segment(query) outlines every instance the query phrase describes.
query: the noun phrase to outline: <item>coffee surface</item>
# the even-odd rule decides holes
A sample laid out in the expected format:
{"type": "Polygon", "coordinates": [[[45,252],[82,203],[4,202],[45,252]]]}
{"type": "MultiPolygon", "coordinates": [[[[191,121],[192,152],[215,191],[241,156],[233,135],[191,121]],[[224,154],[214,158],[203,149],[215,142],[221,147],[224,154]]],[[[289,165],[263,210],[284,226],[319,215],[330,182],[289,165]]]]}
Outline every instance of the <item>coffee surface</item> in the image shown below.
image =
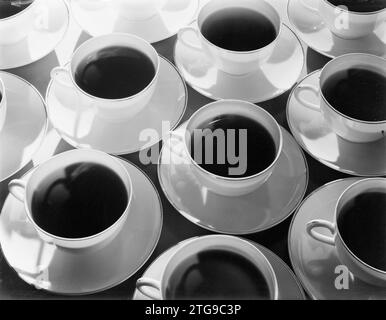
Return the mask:
{"type": "Polygon", "coordinates": [[[10,0],[0,0],[0,19],[2,19],[10,17],[22,11],[26,8],[32,4],[33,0],[22,0],[18,1],[10,0]]]}
{"type": "Polygon", "coordinates": [[[77,68],[75,74],[75,80],[80,88],[91,95],[101,98],[108,99],[120,99],[129,97],[138,93],[148,86],[155,76],[155,67],[150,58],[142,52],[132,48],[115,46],[102,49],[84,59],[77,68]]]}
{"type": "Polygon", "coordinates": [[[252,262],[240,255],[226,250],[208,250],[192,256],[185,260],[177,266],[170,278],[169,283],[166,289],[166,298],[171,299],[187,300],[204,299],[212,300],[215,299],[241,299],[245,300],[256,299],[270,299],[270,293],[269,287],[263,274],[252,262]]]}
{"type": "Polygon", "coordinates": [[[347,116],[358,120],[367,121],[382,121],[386,120],[386,76],[374,71],[361,68],[350,68],[350,69],[338,72],[326,80],[322,88],[322,92],[329,103],[338,111],[347,116]]]}
{"type": "Polygon", "coordinates": [[[360,259],[371,266],[381,270],[386,271],[386,192],[366,192],[355,197],[343,206],[338,217],[338,228],[343,240],[351,251],[360,259]]]}
{"type": "Polygon", "coordinates": [[[347,7],[349,11],[358,12],[372,12],[381,10],[386,8],[386,1],[384,0],[328,0],[328,3],[329,2],[335,6],[345,6],[347,7]]]}
{"type": "Polygon", "coordinates": [[[99,164],[86,162],[74,164],[56,172],[44,179],[33,193],[32,202],[32,215],[34,220],[40,228],[56,236],[67,238],[81,238],[91,236],[105,230],[117,221],[125,211],[128,203],[128,195],[124,184],[120,177],[112,170],[99,164]]]}
{"type": "Polygon", "coordinates": [[[202,24],[201,31],[205,38],[215,45],[224,49],[235,51],[252,51],[266,46],[272,42],[277,36],[276,30],[272,22],[267,17],[260,13],[251,9],[234,7],[236,8],[232,8],[222,9],[208,16],[202,24]]]}

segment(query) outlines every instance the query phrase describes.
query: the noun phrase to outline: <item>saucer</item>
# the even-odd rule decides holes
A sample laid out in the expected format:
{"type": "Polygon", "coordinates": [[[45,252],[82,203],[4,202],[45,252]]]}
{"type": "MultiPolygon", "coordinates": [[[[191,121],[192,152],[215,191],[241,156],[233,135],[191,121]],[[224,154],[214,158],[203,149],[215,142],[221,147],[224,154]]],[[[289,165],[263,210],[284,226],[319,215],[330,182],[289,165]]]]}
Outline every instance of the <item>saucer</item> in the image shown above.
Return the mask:
{"type": "Polygon", "coordinates": [[[43,98],[34,86],[23,79],[15,75],[5,72],[0,72],[0,77],[3,81],[6,89],[7,110],[4,128],[0,132],[0,182],[8,178],[20,170],[30,162],[33,156],[38,150],[44,139],[48,123],[45,104],[43,98]]]}
{"type": "MultiPolygon", "coordinates": [[[[290,89],[297,81],[302,71],[305,59],[303,49],[297,36],[284,24],[276,46],[272,55],[260,68],[246,75],[241,76],[237,76],[226,73],[218,69],[207,55],[202,50],[194,49],[177,40],[175,48],[174,57],[175,62],[186,81],[197,91],[203,95],[215,100],[226,99],[238,99],[256,103],[272,99],[282,94],[290,89]],[[285,76],[283,76],[283,70],[285,70],[285,76]]],[[[197,39],[191,39],[192,43],[195,41],[199,44],[197,39]]]]}
{"type": "MultiPolygon", "coordinates": [[[[334,58],[344,54],[353,53],[366,53],[386,57],[386,21],[383,21],[373,33],[363,38],[349,40],[341,38],[333,34],[327,27],[319,15],[300,3],[305,0],[292,0],[288,2],[288,16],[292,25],[301,39],[310,47],[321,54],[331,58],[334,58]]],[[[306,0],[307,5],[316,8],[318,7],[318,0],[306,0]]]]}
{"type": "Polygon", "coordinates": [[[19,67],[29,64],[41,59],[53,51],[63,38],[69,26],[69,10],[63,0],[38,0],[41,2],[38,9],[47,14],[47,18],[42,20],[41,23],[45,23],[45,30],[38,30],[32,27],[29,34],[23,39],[16,43],[4,45],[0,45],[0,69],[7,69],[19,67]]]}
{"type": "MultiPolygon", "coordinates": [[[[268,249],[254,242],[249,242],[263,253],[272,266],[277,278],[279,290],[279,300],[304,300],[305,296],[302,288],[297,279],[289,267],[275,254],[268,249]]],[[[159,256],[148,268],[143,275],[143,277],[159,280],[164,269],[165,265],[172,255],[180,248],[187,243],[193,240],[194,238],[180,242],[176,245],[159,256]]],[[[143,295],[136,289],[132,300],[150,300],[149,298],[143,295]]]]}
{"type": "Polygon", "coordinates": [[[152,144],[159,142],[164,134],[168,134],[170,130],[176,127],[184,114],[187,103],[187,89],[184,81],[177,69],[166,58],[160,57],[160,72],[156,90],[150,103],[140,112],[131,119],[121,122],[115,122],[107,120],[90,110],[82,110],[81,106],[77,106],[77,94],[74,88],[69,88],[61,85],[56,81],[51,81],[48,87],[46,98],[50,120],[55,128],[66,142],[77,148],[94,148],[112,154],[121,155],[136,152],[149,146],[149,140],[140,138],[140,134],[146,130],[154,130],[157,135],[157,140],[151,140],[152,144]],[[163,130],[163,122],[167,122],[171,125],[167,131],[163,130]]]}
{"type": "MultiPolygon", "coordinates": [[[[381,176],[386,175],[386,138],[375,142],[367,143],[356,143],[350,142],[341,138],[332,131],[326,124],[321,113],[315,110],[308,108],[299,102],[292,91],[287,104],[287,118],[290,129],[293,135],[297,141],[310,155],[323,164],[335,170],[352,175],[363,176],[381,176]]],[[[318,86],[320,70],[307,75],[299,84],[318,86]]],[[[319,98],[315,94],[308,92],[301,93],[311,102],[318,104],[319,98]]]]}
{"type": "Polygon", "coordinates": [[[192,22],[196,16],[199,4],[199,0],[168,0],[164,7],[155,15],[149,18],[142,20],[131,20],[119,16],[119,12],[110,6],[101,6],[90,4],[90,0],[71,0],[70,4],[72,13],[82,29],[92,36],[96,36],[108,34],[115,32],[121,32],[134,34],[152,43],[160,41],[170,37],[176,34],[180,28],[185,26],[192,22]]]}
{"type": "MultiPolygon", "coordinates": [[[[56,247],[43,242],[38,236],[35,230],[26,218],[23,204],[10,195],[6,200],[0,216],[0,240],[3,254],[9,265],[18,270],[18,274],[23,280],[37,288],[60,294],[73,295],[89,294],[105,290],[117,285],[126,280],[136,272],[148,259],[158,243],[162,227],[162,206],[160,198],[153,183],[142,171],[132,164],[121,159],[121,163],[126,167],[132,179],[134,190],[132,206],[125,224],[116,236],[99,247],[88,250],[72,250],[56,247]],[[39,275],[32,274],[40,265],[43,269],[39,275]]],[[[22,179],[27,179],[31,172],[22,179]]]]}
{"type": "Polygon", "coordinates": [[[306,198],[295,214],[290,229],[289,238],[288,242],[290,257],[295,272],[310,296],[315,299],[323,299],[334,300],[341,299],[345,300],[368,299],[386,299],[386,288],[377,287],[366,283],[357,278],[350,273],[348,279],[348,289],[337,290],[335,286],[335,281],[339,274],[335,274],[335,267],[342,265],[338,258],[335,247],[320,242],[310,237],[306,231],[306,224],[310,221],[316,219],[323,219],[329,221],[333,221],[335,206],[341,193],[353,183],[361,179],[358,178],[350,178],[332,182],[321,187],[306,198]]]}
{"type": "MultiPolygon", "coordinates": [[[[200,184],[192,172],[189,164],[181,164],[184,160],[186,155],[180,141],[173,142],[166,140],[160,156],[158,171],[160,184],[166,196],[170,202],[179,213],[192,222],[211,231],[228,234],[249,234],[259,232],[271,228],[286,219],[297,207],[303,198],[308,184],[308,169],[304,154],[288,132],[282,127],[283,137],[283,152],[271,177],[264,185],[249,194],[237,197],[229,197],[216,194],[200,184]]],[[[186,122],[175,131],[184,134],[186,122]]]]}

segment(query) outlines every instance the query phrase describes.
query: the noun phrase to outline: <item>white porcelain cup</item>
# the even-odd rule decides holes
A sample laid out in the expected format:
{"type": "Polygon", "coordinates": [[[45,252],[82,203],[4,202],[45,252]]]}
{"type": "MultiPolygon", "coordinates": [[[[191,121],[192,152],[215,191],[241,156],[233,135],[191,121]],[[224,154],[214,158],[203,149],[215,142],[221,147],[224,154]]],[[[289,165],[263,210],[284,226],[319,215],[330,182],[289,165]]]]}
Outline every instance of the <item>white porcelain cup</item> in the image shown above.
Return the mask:
{"type": "MultiPolygon", "coordinates": [[[[24,202],[25,210],[28,220],[33,226],[42,240],[50,244],[69,249],[78,249],[89,248],[101,243],[117,234],[123,225],[129,213],[132,196],[132,184],[130,176],[121,163],[111,156],[99,151],[82,149],[84,150],[74,150],[62,153],[55,156],[46,162],[38,166],[32,173],[28,181],[18,180],[14,180],[9,183],[9,192],[20,201],[24,202]],[[106,229],[99,233],[88,237],[80,238],[65,238],[52,234],[47,230],[43,229],[35,222],[31,205],[34,192],[41,183],[52,176],[52,174],[65,168],[73,164],[81,162],[89,162],[96,163],[109,168],[120,177],[125,187],[128,197],[128,202],[126,207],[117,221],[106,229]]],[[[99,183],[103,184],[103,180],[99,183]]]]}
{"type": "Polygon", "coordinates": [[[0,132],[3,128],[5,123],[7,108],[7,102],[5,88],[4,84],[1,78],[0,79],[0,97],[1,95],[0,104],[0,132]]]}
{"type": "Polygon", "coordinates": [[[118,12],[120,16],[129,20],[137,21],[149,19],[158,13],[164,6],[168,0],[75,0],[84,8],[90,10],[102,10],[107,7],[112,7],[118,12]]]}
{"type": "Polygon", "coordinates": [[[178,35],[179,41],[196,50],[203,50],[213,61],[220,70],[233,75],[242,75],[250,73],[259,68],[259,66],[268,60],[274,49],[282,27],[281,18],[279,14],[267,1],[261,0],[212,0],[199,11],[196,27],[187,27],[180,29],[178,35]],[[275,27],[277,36],[271,43],[264,47],[251,51],[233,51],[222,48],[213,44],[202,34],[201,29],[205,21],[210,15],[226,8],[245,8],[259,12],[269,19],[275,27]],[[197,41],[192,41],[190,37],[194,37],[197,41]],[[200,42],[198,47],[196,42],[200,42]]]}
{"type": "Polygon", "coordinates": [[[0,45],[8,45],[16,43],[20,41],[26,37],[30,31],[34,29],[37,30],[42,31],[46,29],[48,25],[43,21],[48,21],[48,16],[49,12],[45,7],[41,0],[34,0],[30,5],[23,10],[18,13],[13,15],[6,18],[0,19],[0,45]]]}
{"type": "Polygon", "coordinates": [[[378,286],[386,286],[386,271],[375,268],[369,265],[356,256],[347,245],[342,238],[337,221],[344,205],[352,199],[360,194],[373,191],[386,193],[386,178],[371,178],[358,181],[347,188],[341,195],[336,205],[334,218],[333,222],[322,220],[314,220],[309,222],[306,227],[309,235],[316,240],[336,247],[337,253],[341,262],[356,276],[368,283],[378,286]],[[332,234],[332,236],[328,236],[317,231],[316,228],[325,229],[332,234]]]}
{"type": "Polygon", "coordinates": [[[301,85],[294,90],[295,97],[304,105],[309,108],[317,110],[321,112],[328,126],[338,135],[344,139],[352,142],[361,143],[376,141],[385,137],[386,127],[386,120],[382,121],[365,121],[352,118],[341,113],[332,105],[327,100],[322,91],[323,86],[329,78],[342,71],[352,68],[358,68],[372,70],[386,76],[386,59],[373,55],[359,53],[343,55],[334,59],[325,65],[321,73],[318,86],[308,85],[301,85]],[[302,97],[302,91],[311,91],[320,97],[320,104],[313,104],[302,97]]]}
{"type": "Polygon", "coordinates": [[[211,235],[196,238],[183,245],[168,261],[162,274],[160,280],[145,278],[140,278],[137,282],[136,287],[142,294],[154,300],[166,300],[170,298],[166,295],[166,290],[170,279],[177,267],[187,259],[200,253],[209,250],[222,250],[232,252],[242,256],[254,264],[262,273],[268,285],[270,295],[267,299],[277,300],[279,296],[277,279],[274,271],[270,263],[261,251],[247,241],[233,236],[219,235],[211,235]]]}
{"type": "MultiPolygon", "coordinates": [[[[247,194],[255,190],[265,183],[271,175],[277,163],[282,151],[283,139],[281,130],[279,125],[273,117],[266,111],[260,107],[248,102],[237,100],[221,100],[207,105],[196,111],[188,121],[185,132],[180,134],[176,132],[171,132],[171,140],[178,139],[183,145],[183,153],[182,157],[186,158],[191,168],[191,172],[197,179],[199,184],[218,194],[226,196],[239,196],[247,194]],[[272,163],[264,170],[251,176],[245,177],[241,177],[237,172],[228,177],[221,176],[211,173],[200,166],[191,154],[191,134],[204,123],[209,120],[224,115],[232,115],[232,114],[246,117],[256,122],[264,127],[270,134],[275,144],[276,155],[272,163]]],[[[219,149],[220,144],[217,140],[217,149],[209,151],[220,152],[225,149],[225,146],[219,149]]],[[[217,159],[223,155],[218,154],[217,159]]],[[[215,139],[215,134],[211,136],[215,139]]],[[[227,135],[226,131],[223,136],[227,135]]],[[[200,161],[207,161],[203,159],[200,161]]]]}
{"type": "Polygon", "coordinates": [[[160,59],[156,51],[151,44],[141,38],[134,35],[121,33],[112,33],[112,34],[95,37],[83,43],[73,54],[70,62],[67,66],[54,68],[51,72],[51,78],[56,81],[61,85],[74,89],[78,97],[78,105],[73,108],[90,109],[94,109],[97,115],[108,120],[121,122],[133,117],[141,111],[150,101],[155,91],[159,74],[160,64],[160,59]],[[134,95],[119,99],[106,99],[94,96],[86,92],[79,87],[75,80],[75,73],[79,65],[83,60],[93,56],[94,53],[111,46],[121,46],[135,49],[145,54],[152,62],[155,68],[155,75],[146,87],[138,93],[134,95]]]}
{"type": "Polygon", "coordinates": [[[364,37],[372,33],[377,28],[379,24],[385,20],[386,16],[386,9],[370,12],[358,12],[350,11],[346,6],[335,6],[327,0],[318,0],[318,6],[313,7],[308,4],[308,0],[301,0],[301,3],[312,11],[320,15],[320,16],[328,28],[337,36],[344,39],[356,39],[364,37]]]}

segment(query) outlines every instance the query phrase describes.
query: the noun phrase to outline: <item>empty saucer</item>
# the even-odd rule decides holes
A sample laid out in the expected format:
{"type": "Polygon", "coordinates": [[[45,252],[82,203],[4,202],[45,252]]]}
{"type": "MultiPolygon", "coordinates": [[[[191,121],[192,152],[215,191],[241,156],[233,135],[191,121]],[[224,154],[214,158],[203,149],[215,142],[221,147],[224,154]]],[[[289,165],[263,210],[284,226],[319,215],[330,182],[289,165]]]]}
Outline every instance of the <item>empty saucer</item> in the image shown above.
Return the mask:
{"type": "Polygon", "coordinates": [[[94,148],[112,154],[126,154],[136,152],[149,146],[149,140],[140,138],[140,134],[148,130],[154,131],[157,135],[157,139],[150,141],[154,144],[160,141],[164,134],[168,134],[170,130],[177,126],[185,111],[187,102],[187,89],[184,81],[176,68],[165,58],[161,57],[159,78],[155,92],[149,104],[131,119],[121,122],[109,121],[90,110],[77,106],[77,95],[75,89],[63,86],[57,81],[51,81],[48,87],[46,98],[50,120],[55,128],[66,142],[77,148],[94,148]],[[170,126],[167,130],[163,129],[165,124],[170,126]]]}
{"type": "Polygon", "coordinates": [[[310,47],[316,51],[324,55],[332,58],[349,53],[367,53],[384,57],[386,56],[386,21],[383,21],[373,33],[365,37],[350,40],[341,38],[333,34],[324,22],[317,12],[315,12],[307,7],[318,8],[318,0],[307,0],[307,5],[302,4],[305,0],[292,0],[288,2],[288,16],[290,21],[300,38],[310,47]]]}
{"type": "MultiPolygon", "coordinates": [[[[161,186],[167,198],[179,213],[192,222],[206,229],[220,233],[235,234],[250,234],[271,228],[284,220],[295,210],[305,194],[308,181],[308,170],[305,158],[301,150],[289,133],[282,127],[283,137],[283,150],[273,174],[264,185],[249,194],[238,197],[227,197],[212,192],[198,182],[192,172],[189,164],[183,164],[185,155],[180,141],[165,140],[164,146],[161,152],[158,169],[158,175],[161,186]]],[[[186,123],[176,130],[183,134],[186,123]]]]}
{"type": "Polygon", "coordinates": [[[7,103],[7,109],[4,127],[0,132],[0,153],[1,157],[0,166],[0,182],[8,178],[20,170],[30,162],[34,154],[36,153],[44,139],[47,128],[47,115],[44,100],[36,88],[26,81],[19,77],[6,72],[0,72],[0,78],[3,80],[6,91],[7,103]]]}
{"type": "Polygon", "coordinates": [[[100,1],[98,5],[94,0],[72,0],[70,4],[73,15],[83,29],[92,36],[96,36],[118,32],[134,34],[152,43],[160,41],[175,35],[180,28],[185,26],[193,21],[197,13],[199,0],[167,0],[159,12],[152,16],[141,20],[136,19],[132,20],[129,18],[122,16],[120,10],[105,1],[100,1]]]}
{"type": "MultiPolygon", "coordinates": [[[[19,275],[23,280],[39,289],[61,294],[76,295],[93,293],[108,289],[123,282],[135,273],[148,259],[157,245],[160,236],[162,225],[162,204],[155,187],[149,178],[139,169],[128,161],[120,160],[129,173],[133,184],[133,198],[130,213],[123,227],[115,237],[105,243],[100,247],[82,250],[71,250],[53,246],[42,241],[38,236],[34,228],[27,220],[23,203],[9,195],[4,204],[0,218],[0,242],[5,259],[12,268],[16,269],[19,275]],[[40,272],[34,274],[39,268],[40,272]]],[[[31,172],[22,178],[28,179],[31,172]]]]}
{"type": "Polygon", "coordinates": [[[8,44],[0,45],[0,69],[5,69],[14,68],[26,65],[41,59],[53,51],[63,38],[68,28],[69,22],[69,12],[66,4],[61,0],[40,0],[38,6],[38,12],[43,14],[38,16],[39,21],[35,21],[35,25],[42,25],[42,28],[32,28],[26,37],[20,41],[12,44],[8,44]]]}
{"type": "MultiPolygon", "coordinates": [[[[278,284],[279,294],[279,300],[304,300],[305,296],[302,288],[292,271],[280,258],[268,249],[253,242],[250,243],[255,246],[264,254],[272,266],[276,275],[278,284]]],[[[161,275],[166,264],[170,257],[182,246],[195,238],[192,238],[181,242],[168,250],[158,257],[148,268],[143,275],[143,277],[157,280],[160,279],[161,275]]],[[[133,298],[135,300],[148,300],[150,299],[143,295],[136,289],[133,298]]]]}
{"type": "MultiPolygon", "coordinates": [[[[289,98],[287,108],[287,118],[290,129],[293,135],[297,141],[310,155],[323,164],[338,171],[353,175],[362,176],[379,176],[386,175],[386,138],[370,143],[358,143],[350,142],[339,137],[325,122],[321,112],[309,108],[301,103],[294,95],[295,87],[289,98]]],[[[315,71],[304,78],[298,85],[307,85],[318,86],[319,81],[320,71],[315,71]]],[[[320,98],[308,91],[303,96],[311,103],[318,104],[320,98]]]]}
{"type": "Polygon", "coordinates": [[[361,179],[357,178],[349,178],[335,181],[323,186],[310,195],[304,201],[294,216],[290,229],[288,245],[291,261],[296,274],[301,281],[308,294],[314,299],[343,300],[370,299],[386,299],[386,288],[373,286],[366,283],[357,278],[348,271],[347,283],[347,287],[336,287],[336,281],[339,275],[342,275],[340,268],[342,264],[337,255],[335,247],[315,240],[306,232],[306,224],[315,219],[321,219],[333,222],[336,204],[343,191],[352,184],[361,179]]]}

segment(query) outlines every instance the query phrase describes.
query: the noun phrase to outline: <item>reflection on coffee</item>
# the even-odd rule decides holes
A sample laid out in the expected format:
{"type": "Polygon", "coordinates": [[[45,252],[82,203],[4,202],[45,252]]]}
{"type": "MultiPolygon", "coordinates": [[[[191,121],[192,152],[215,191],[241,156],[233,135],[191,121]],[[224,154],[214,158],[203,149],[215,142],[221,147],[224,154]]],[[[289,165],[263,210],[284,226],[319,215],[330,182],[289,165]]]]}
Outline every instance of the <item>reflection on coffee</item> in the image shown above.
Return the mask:
{"type": "Polygon", "coordinates": [[[376,191],[359,194],[344,205],[338,217],[338,228],[343,240],[351,251],[360,259],[371,266],[381,270],[386,271],[386,192],[374,192],[376,191]]]}
{"type": "Polygon", "coordinates": [[[35,0],[21,0],[17,1],[11,0],[0,0],[0,19],[2,19],[10,17],[22,11],[30,5],[35,0]]]}
{"type": "Polygon", "coordinates": [[[326,80],[322,88],[322,91],[328,103],[341,113],[354,119],[366,121],[382,121],[386,120],[386,76],[378,72],[358,67],[338,72],[326,80]]]}
{"type": "Polygon", "coordinates": [[[212,14],[206,18],[201,28],[201,31],[205,38],[215,45],[224,49],[235,51],[252,51],[266,46],[276,39],[277,34],[275,27],[271,21],[267,17],[260,13],[250,9],[234,7],[220,10],[212,14]]]}
{"type": "Polygon", "coordinates": [[[128,195],[124,184],[120,177],[112,170],[99,164],[82,162],[71,165],[55,172],[43,180],[33,193],[32,202],[32,215],[34,220],[40,228],[56,236],[67,238],[81,238],[91,236],[103,231],[112,225],[119,219],[126,209],[128,202],[128,195]]]}
{"type": "Polygon", "coordinates": [[[381,10],[386,8],[386,1],[384,0],[328,0],[328,3],[329,2],[335,6],[345,6],[347,7],[349,11],[358,12],[373,12],[381,10]]]}
{"type": "Polygon", "coordinates": [[[261,271],[250,261],[241,255],[225,250],[208,250],[199,253],[188,258],[179,264],[173,272],[169,280],[166,290],[166,299],[173,299],[185,300],[196,299],[205,299],[209,300],[218,299],[241,299],[245,300],[260,299],[270,299],[270,293],[269,287],[265,278],[261,271]]]}
{"type": "Polygon", "coordinates": [[[80,88],[91,95],[101,98],[110,99],[119,99],[129,97],[138,93],[148,86],[153,79],[156,71],[153,63],[147,55],[134,48],[115,46],[102,49],[85,58],[79,65],[75,72],[75,80],[80,88]]]}
{"type": "Polygon", "coordinates": [[[244,116],[232,114],[226,114],[215,118],[207,120],[197,127],[191,135],[191,154],[194,160],[204,169],[214,174],[225,177],[235,177],[229,174],[229,169],[240,165],[241,164],[246,164],[246,170],[236,177],[249,177],[261,172],[270,166],[273,162],[276,156],[276,148],[274,140],[266,128],[254,120],[244,116]],[[240,160],[236,164],[231,162],[230,154],[236,155],[240,160]],[[208,148],[207,143],[213,137],[213,148],[208,148]],[[231,140],[231,130],[235,138],[231,140]],[[197,158],[198,153],[202,155],[201,159],[197,158]],[[197,135],[200,131],[203,135],[197,135]],[[207,160],[212,158],[212,162],[207,160]],[[219,134],[212,134],[218,132],[219,134]]]}

